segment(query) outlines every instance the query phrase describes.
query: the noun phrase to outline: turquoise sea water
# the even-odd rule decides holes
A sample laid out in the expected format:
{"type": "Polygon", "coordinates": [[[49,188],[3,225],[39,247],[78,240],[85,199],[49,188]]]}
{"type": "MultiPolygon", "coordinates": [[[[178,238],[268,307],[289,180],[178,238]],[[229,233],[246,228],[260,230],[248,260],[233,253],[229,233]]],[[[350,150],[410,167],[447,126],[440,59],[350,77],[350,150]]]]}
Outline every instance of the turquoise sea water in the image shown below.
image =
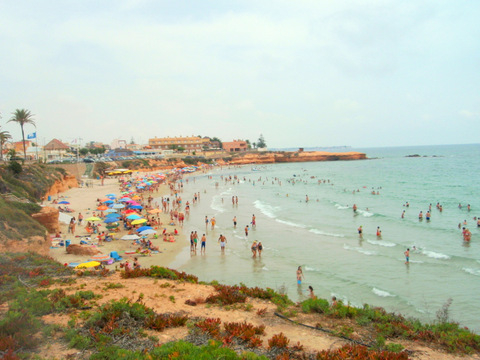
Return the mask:
{"type": "Polygon", "coordinates": [[[293,301],[303,300],[310,284],[318,297],[330,299],[333,295],[356,306],[368,303],[427,321],[435,321],[436,313],[449,298],[453,300],[450,310],[451,319],[480,332],[480,231],[472,217],[480,216],[480,188],[478,184],[480,145],[469,145],[357,149],[367,154],[370,160],[281,164],[215,169],[208,175],[197,175],[184,182],[183,199],[191,202],[194,192],[201,191],[201,201],[191,205],[191,215],[184,225],[186,235],[196,229],[201,236],[205,231],[204,218],[215,216],[217,223],[215,230],[207,229],[207,255],[190,255],[188,245],[171,265],[207,281],[214,279],[227,284],[244,283],[250,286],[286,288],[293,301]],[[265,247],[262,258],[252,259],[250,249],[253,240],[261,241],[265,247]],[[466,220],[473,239],[465,243],[457,226],[466,220]],[[222,256],[217,240],[221,233],[228,239],[226,254],[222,256]],[[296,269],[300,264],[303,268],[305,280],[301,286],[296,285],[296,269]],[[432,203],[431,221],[418,221],[419,211],[426,212],[432,203]],[[257,225],[245,238],[244,227],[251,222],[252,214],[256,216],[257,225]],[[404,250],[411,248],[410,265],[405,265],[404,250]],[[232,205],[231,196],[239,196],[239,205],[232,205]],[[238,176],[239,182],[223,180],[229,176],[238,176]],[[356,230],[361,224],[364,231],[362,240],[356,230]],[[380,240],[376,235],[377,225],[383,232],[380,240]],[[444,207],[442,213],[436,209],[437,201],[444,207]],[[238,221],[237,229],[232,228],[234,215],[238,221]],[[404,157],[417,153],[422,157],[404,157]],[[358,208],[356,213],[351,209],[354,203],[358,208]],[[372,195],[372,189],[380,194],[372,195]],[[405,209],[405,218],[400,218],[405,209]]]}

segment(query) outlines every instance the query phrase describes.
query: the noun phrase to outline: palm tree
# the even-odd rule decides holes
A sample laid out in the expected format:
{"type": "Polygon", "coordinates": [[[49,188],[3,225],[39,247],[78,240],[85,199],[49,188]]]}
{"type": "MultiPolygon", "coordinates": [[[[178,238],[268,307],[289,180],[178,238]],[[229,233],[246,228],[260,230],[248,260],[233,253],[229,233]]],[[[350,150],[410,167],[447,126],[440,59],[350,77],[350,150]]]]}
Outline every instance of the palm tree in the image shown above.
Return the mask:
{"type": "Polygon", "coordinates": [[[3,147],[6,142],[10,139],[12,138],[8,131],[0,131],[0,161],[3,160],[3,147]]]}
{"type": "Polygon", "coordinates": [[[22,134],[22,138],[24,155],[24,160],[26,160],[26,149],[24,131],[24,125],[27,124],[31,124],[35,126],[36,127],[35,123],[33,119],[33,116],[29,110],[23,109],[17,109],[13,114],[14,116],[7,122],[16,122],[20,125],[22,134]]]}

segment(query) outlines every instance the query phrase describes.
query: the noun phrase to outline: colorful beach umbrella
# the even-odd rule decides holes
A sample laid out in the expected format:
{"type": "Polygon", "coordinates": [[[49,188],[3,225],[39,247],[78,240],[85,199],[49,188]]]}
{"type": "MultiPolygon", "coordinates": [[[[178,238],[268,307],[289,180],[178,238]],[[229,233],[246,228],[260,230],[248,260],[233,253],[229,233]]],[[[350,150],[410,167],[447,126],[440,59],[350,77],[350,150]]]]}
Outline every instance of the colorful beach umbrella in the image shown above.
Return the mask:
{"type": "Polygon", "coordinates": [[[161,213],[163,211],[157,208],[154,209],[150,210],[149,209],[148,213],[151,214],[161,213]]]}
{"type": "Polygon", "coordinates": [[[111,207],[114,209],[121,209],[125,207],[125,205],[118,203],[115,204],[111,207]]]}
{"type": "Polygon", "coordinates": [[[117,209],[108,209],[104,212],[109,213],[113,213],[118,214],[116,210],[117,209]]]}
{"type": "Polygon", "coordinates": [[[136,220],[141,218],[142,217],[137,214],[131,214],[130,216],[129,214],[126,218],[129,220],[136,220]]]}
{"type": "Polygon", "coordinates": [[[99,262],[106,261],[110,260],[110,256],[108,255],[101,254],[97,254],[97,255],[92,256],[90,260],[93,261],[97,261],[99,262]]]}
{"type": "Polygon", "coordinates": [[[84,220],[92,222],[97,221],[101,221],[102,219],[98,217],[92,217],[94,216],[90,217],[84,220]]]}
{"type": "Polygon", "coordinates": [[[145,230],[153,230],[153,227],[149,226],[143,226],[135,230],[138,232],[141,232],[145,230]]]}
{"type": "Polygon", "coordinates": [[[152,234],[156,234],[157,232],[155,230],[151,229],[146,229],[148,230],[144,230],[140,232],[140,235],[144,236],[152,234]]]}
{"type": "Polygon", "coordinates": [[[113,217],[109,217],[105,219],[104,222],[105,223],[109,224],[110,223],[116,223],[118,220],[118,218],[113,217]]]}
{"type": "Polygon", "coordinates": [[[128,234],[123,236],[119,239],[122,240],[136,240],[140,239],[140,236],[139,236],[135,234],[128,234]]]}
{"type": "Polygon", "coordinates": [[[133,225],[143,224],[143,223],[147,222],[147,220],[143,218],[141,218],[139,219],[134,220],[130,223],[133,225]]]}
{"type": "Polygon", "coordinates": [[[144,208],[140,205],[131,205],[130,208],[133,209],[140,209],[140,210],[144,208]]]}
{"type": "Polygon", "coordinates": [[[97,209],[98,210],[103,211],[108,209],[108,207],[104,205],[100,205],[102,206],[98,206],[97,209]]]}
{"type": "Polygon", "coordinates": [[[96,267],[101,265],[101,263],[97,261],[91,261],[89,262],[81,263],[74,268],[78,269],[87,268],[96,267]]]}

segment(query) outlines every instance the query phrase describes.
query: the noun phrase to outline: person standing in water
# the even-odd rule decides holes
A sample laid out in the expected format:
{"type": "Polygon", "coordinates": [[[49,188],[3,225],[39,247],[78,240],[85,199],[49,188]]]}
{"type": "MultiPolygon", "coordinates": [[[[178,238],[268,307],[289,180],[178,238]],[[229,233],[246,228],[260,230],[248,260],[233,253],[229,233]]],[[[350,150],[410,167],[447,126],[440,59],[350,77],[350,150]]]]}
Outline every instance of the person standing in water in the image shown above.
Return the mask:
{"type": "Polygon", "coordinates": [[[248,237],[249,227],[250,226],[246,225],[245,230],[245,236],[248,237]]]}
{"type": "Polygon", "coordinates": [[[237,221],[236,217],[235,215],[233,219],[234,229],[236,229],[237,221]]]}
{"type": "Polygon", "coordinates": [[[410,249],[408,247],[407,249],[404,253],[406,259],[405,264],[409,264],[410,249]]]}
{"type": "Polygon", "coordinates": [[[261,257],[262,249],[263,251],[263,246],[261,242],[258,242],[257,249],[259,257],[261,257]]]}
{"type": "Polygon", "coordinates": [[[300,265],[297,269],[296,274],[297,280],[297,284],[301,286],[302,278],[304,279],[304,277],[303,272],[301,267],[300,265]]]}
{"type": "Polygon", "coordinates": [[[360,239],[362,236],[363,238],[363,228],[361,224],[358,229],[357,228],[360,239]]]}
{"type": "Polygon", "coordinates": [[[219,244],[220,242],[221,250],[222,255],[225,251],[225,246],[227,241],[226,237],[221,234],[218,240],[219,244]]]}

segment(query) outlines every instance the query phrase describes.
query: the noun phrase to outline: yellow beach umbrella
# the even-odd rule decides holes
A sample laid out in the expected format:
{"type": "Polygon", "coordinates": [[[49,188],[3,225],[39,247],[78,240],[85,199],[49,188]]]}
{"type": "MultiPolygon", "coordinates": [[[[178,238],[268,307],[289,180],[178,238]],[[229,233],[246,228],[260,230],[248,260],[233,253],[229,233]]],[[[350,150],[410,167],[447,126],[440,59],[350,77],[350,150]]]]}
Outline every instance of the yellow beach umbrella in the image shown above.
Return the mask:
{"type": "Polygon", "coordinates": [[[92,261],[88,262],[82,263],[76,266],[75,268],[78,269],[88,268],[100,266],[101,265],[100,262],[96,261],[92,261]]]}
{"type": "Polygon", "coordinates": [[[145,223],[146,221],[147,223],[147,220],[142,218],[143,219],[137,219],[131,222],[132,225],[136,225],[145,223]]]}
{"type": "Polygon", "coordinates": [[[84,220],[92,222],[97,221],[101,221],[102,219],[98,217],[92,217],[94,216],[90,217],[84,220]]]}

